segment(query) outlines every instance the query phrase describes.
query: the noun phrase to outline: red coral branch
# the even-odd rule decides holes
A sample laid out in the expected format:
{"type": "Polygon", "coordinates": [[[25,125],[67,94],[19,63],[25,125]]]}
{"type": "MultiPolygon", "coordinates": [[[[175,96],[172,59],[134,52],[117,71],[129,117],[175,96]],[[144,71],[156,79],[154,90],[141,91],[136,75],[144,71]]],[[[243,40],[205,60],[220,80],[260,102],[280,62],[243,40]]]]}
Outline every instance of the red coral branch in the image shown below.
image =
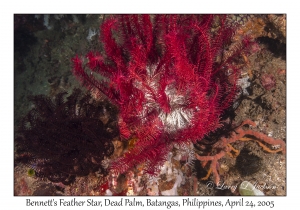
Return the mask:
{"type": "MultiPolygon", "coordinates": [[[[272,138],[264,134],[251,130],[244,130],[241,126],[247,125],[256,126],[256,124],[252,121],[248,119],[243,122],[240,126],[234,130],[229,138],[222,137],[218,143],[214,145],[213,149],[218,148],[222,149],[221,150],[221,151],[215,155],[207,156],[200,156],[196,153],[196,158],[199,160],[204,162],[211,161],[210,168],[211,169],[214,176],[214,181],[217,185],[220,181],[220,177],[217,169],[217,165],[218,161],[226,155],[226,154],[231,152],[232,148],[230,144],[243,139],[242,138],[242,137],[247,136],[251,136],[257,139],[261,142],[266,143],[270,145],[279,145],[281,149],[276,151],[282,151],[284,154],[286,151],[286,145],[284,141],[282,140],[272,138]]],[[[247,139],[250,140],[252,139],[247,139]]]]}

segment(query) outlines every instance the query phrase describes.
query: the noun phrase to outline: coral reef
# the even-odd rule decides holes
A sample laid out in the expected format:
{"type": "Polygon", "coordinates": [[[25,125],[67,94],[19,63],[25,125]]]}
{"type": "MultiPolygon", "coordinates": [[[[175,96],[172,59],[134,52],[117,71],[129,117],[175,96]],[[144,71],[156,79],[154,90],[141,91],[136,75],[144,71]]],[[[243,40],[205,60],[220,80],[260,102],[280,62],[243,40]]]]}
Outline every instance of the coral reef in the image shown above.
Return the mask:
{"type": "Polygon", "coordinates": [[[73,182],[76,176],[85,176],[92,172],[106,173],[101,164],[102,160],[112,154],[114,150],[112,139],[118,135],[118,130],[114,121],[116,114],[112,115],[109,121],[104,124],[101,120],[107,111],[108,113],[111,105],[104,101],[100,102],[93,101],[90,95],[84,95],[79,89],[75,89],[72,94],[65,99],[66,92],[58,94],[53,100],[43,95],[32,96],[30,99],[34,105],[32,109],[23,119],[22,124],[18,130],[18,135],[16,139],[17,147],[17,153],[16,162],[21,162],[26,164],[35,171],[35,176],[40,177],[45,177],[54,182],[61,182],[65,184],[69,184],[73,182]]]}
{"type": "MultiPolygon", "coordinates": [[[[48,30],[43,24],[45,16],[15,15],[15,45],[21,47],[15,48],[15,101],[16,161],[14,171],[14,195],[164,195],[242,195],[238,188],[246,179],[266,195],[286,195],[285,151],[286,131],[286,44],[286,15],[275,14],[271,15],[248,14],[220,15],[115,15],[49,15],[49,25],[54,30],[48,30]],[[34,101],[27,100],[28,95],[45,95],[36,97],[52,103],[50,110],[66,110],[55,102],[62,91],[71,93],[72,88],[84,89],[88,87],[90,96],[80,93],[76,101],[76,111],[82,105],[81,100],[94,107],[101,113],[93,119],[102,121],[89,126],[101,141],[109,144],[109,155],[95,160],[88,151],[92,148],[79,143],[77,139],[66,137],[70,132],[89,143],[99,140],[89,132],[69,129],[69,122],[74,122],[74,118],[78,117],[77,125],[81,125],[78,112],[65,113],[65,124],[61,122],[63,118],[50,117],[51,124],[37,113],[42,113],[34,101]],[[80,147],[80,154],[74,163],[58,157],[66,152],[69,156],[73,146],[80,147]],[[29,139],[40,126],[43,130],[34,134],[41,136],[41,141],[35,145],[29,139]],[[36,126],[30,126],[29,115],[37,116],[36,126]],[[36,39],[35,44],[25,43],[28,34],[36,39]],[[89,29],[98,35],[87,40],[89,29]],[[70,60],[73,56],[73,72],[70,71],[70,60]],[[44,147],[50,143],[58,147],[51,146],[47,152],[44,147]],[[250,124],[239,126],[246,118],[250,124]],[[55,129],[59,132],[63,138],[57,137],[55,129]],[[208,183],[214,183],[215,187],[209,188],[208,183]],[[38,152],[39,145],[45,154],[38,152]],[[61,128],[52,129],[57,123],[61,128]],[[85,174],[81,173],[80,168],[85,169],[85,174]],[[21,120],[31,110],[29,114],[21,120]]],[[[62,94],[63,104],[68,102],[68,94],[62,94]]],[[[82,127],[87,128],[84,120],[82,127]]]]}

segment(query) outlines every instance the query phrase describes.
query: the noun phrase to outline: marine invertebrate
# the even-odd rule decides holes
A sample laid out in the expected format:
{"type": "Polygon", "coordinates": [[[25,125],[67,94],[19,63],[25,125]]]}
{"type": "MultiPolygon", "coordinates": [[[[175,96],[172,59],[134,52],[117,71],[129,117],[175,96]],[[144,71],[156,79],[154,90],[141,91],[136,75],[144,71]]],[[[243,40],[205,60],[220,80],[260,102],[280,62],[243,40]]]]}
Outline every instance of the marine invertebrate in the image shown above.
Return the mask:
{"type": "Polygon", "coordinates": [[[149,15],[121,15],[108,18],[101,26],[101,39],[104,45],[104,52],[89,52],[85,58],[77,56],[73,60],[73,73],[88,89],[95,93],[101,92],[119,107],[119,117],[122,124],[120,131],[124,139],[136,138],[137,140],[133,148],[123,156],[111,163],[110,169],[122,173],[139,164],[144,163],[145,172],[152,174],[159,170],[159,166],[163,164],[169,151],[175,143],[180,145],[189,142],[194,143],[223,125],[219,116],[233,103],[238,88],[236,84],[241,66],[240,55],[246,56],[250,53],[253,42],[249,36],[243,36],[235,45],[230,45],[234,29],[226,24],[226,15],[157,15],[151,19],[149,15]]]}
{"type": "Polygon", "coordinates": [[[266,74],[261,75],[260,80],[260,81],[262,85],[266,90],[270,90],[274,88],[276,85],[276,81],[273,75],[265,73],[266,74]]]}
{"type": "Polygon", "coordinates": [[[281,152],[286,153],[286,146],[284,141],[279,139],[275,139],[264,134],[259,132],[248,129],[243,129],[243,126],[246,125],[256,126],[256,124],[250,120],[246,120],[232,132],[229,137],[221,137],[217,143],[213,145],[213,149],[218,150],[217,154],[205,156],[200,156],[196,153],[196,158],[204,163],[210,162],[210,168],[206,177],[201,179],[207,179],[212,172],[214,176],[214,181],[217,185],[220,181],[220,177],[217,168],[218,161],[222,158],[227,154],[231,156],[236,157],[240,152],[234,149],[231,144],[237,141],[248,141],[253,140],[257,142],[265,151],[273,153],[281,152]],[[278,145],[278,149],[270,149],[265,145],[278,145]],[[246,137],[251,135],[251,138],[246,137]]]}
{"type": "Polygon", "coordinates": [[[100,162],[107,156],[110,156],[114,150],[111,140],[118,135],[118,130],[114,123],[114,117],[112,116],[109,122],[105,124],[99,118],[104,115],[104,109],[108,110],[111,105],[104,102],[97,102],[92,99],[90,95],[84,95],[79,89],[75,89],[71,95],[65,98],[66,92],[60,93],[52,100],[44,95],[32,96],[30,99],[34,105],[33,109],[24,117],[21,125],[18,130],[16,141],[17,145],[17,155],[16,160],[24,163],[34,170],[37,177],[45,177],[54,182],[61,182],[65,184],[69,184],[74,181],[75,176],[84,176],[92,172],[98,171],[105,174],[105,171],[100,162]]]}

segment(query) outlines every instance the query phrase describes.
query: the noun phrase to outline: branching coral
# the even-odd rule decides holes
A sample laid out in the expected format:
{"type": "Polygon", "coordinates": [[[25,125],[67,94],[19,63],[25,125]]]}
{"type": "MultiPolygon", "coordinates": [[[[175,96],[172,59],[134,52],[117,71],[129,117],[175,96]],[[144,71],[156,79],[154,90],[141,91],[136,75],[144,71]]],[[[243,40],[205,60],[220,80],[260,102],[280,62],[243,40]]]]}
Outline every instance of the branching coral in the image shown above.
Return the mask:
{"type": "Polygon", "coordinates": [[[84,176],[92,172],[98,171],[103,174],[105,171],[101,164],[102,160],[113,153],[114,149],[113,145],[111,141],[115,136],[118,136],[118,130],[112,121],[117,119],[111,117],[110,121],[105,124],[99,119],[109,110],[109,104],[104,102],[97,102],[92,99],[90,95],[84,95],[80,90],[76,89],[72,94],[65,99],[66,93],[61,93],[56,96],[54,100],[42,95],[34,96],[30,98],[35,107],[24,117],[23,122],[18,131],[18,135],[16,139],[18,154],[17,160],[25,163],[31,168],[35,170],[35,175],[39,177],[45,177],[54,182],[62,182],[65,184],[69,184],[74,181],[75,176],[84,176]]]}
{"type": "Polygon", "coordinates": [[[214,177],[214,181],[217,185],[220,181],[220,177],[217,168],[218,161],[222,158],[227,154],[231,156],[237,156],[239,153],[239,151],[234,149],[231,144],[237,141],[246,141],[253,140],[257,142],[264,150],[268,152],[275,153],[282,151],[284,154],[286,151],[286,146],[284,140],[277,140],[259,132],[251,130],[244,130],[241,126],[247,125],[256,126],[255,123],[250,120],[245,120],[241,125],[232,132],[230,137],[226,138],[227,137],[221,137],[219,141],[212,148],[219,151],[217,154],[208,156],[200,156],[196,154],[197,159],[206,163],[209,161],[211,162],[209,171],[207,175],[204,179],[208,178],[211,172],[213,173],[214,177]],[[271,145],[278,145],[279,148],[276,150],[269,149],[264,143],[271,145]],[[255,138],[251,138],[245,138],[245,136],[250,136],[255,138]]]}
{"type": "Polygon", "coordinates": [[[110,169],[123,173],[139,164],[144,163],[145,171],[151,174],[157,172],[166,159],[166,155],[175,143],[180,145],[189,142],[195,143],[221,126],[220,115],[233,103],[238,88],[236,84],[241,66],[240,55],[246,56],[251,52],[253,41],[249,36],[243,36],[239,42],[234,45],[230,45],[234,29],[226,24],[226,16],[220,15],[157,15],[152,18],[147,15],[121,15],[108,18],[101,26],[101,33],[100,38],[104,45],[104,52],[89,52],[85,58],[77,56],[73,59],[73,71],[75,76],[90,90],[94,93],[103,93],[115,104],[119,107],[119,115],[121,123],[120,132],[127,140],[130,136],[137,139],[133,148],[123,156],[112,162],[110,169]]]}

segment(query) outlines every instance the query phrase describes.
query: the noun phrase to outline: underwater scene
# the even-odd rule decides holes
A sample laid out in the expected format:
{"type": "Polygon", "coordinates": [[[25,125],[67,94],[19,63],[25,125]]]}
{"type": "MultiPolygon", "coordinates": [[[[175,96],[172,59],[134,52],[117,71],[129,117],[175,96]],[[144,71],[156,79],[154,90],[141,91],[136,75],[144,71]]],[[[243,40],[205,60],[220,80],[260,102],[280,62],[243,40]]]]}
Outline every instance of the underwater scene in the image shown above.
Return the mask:
{"type": "Polygon", "coordinates": [[[164,196],[235,196],[254,195],[286,196],[286,14],[151,14],[117,15],[103,14],[14,14],[14,196],[21,196],[164,196]]]}

